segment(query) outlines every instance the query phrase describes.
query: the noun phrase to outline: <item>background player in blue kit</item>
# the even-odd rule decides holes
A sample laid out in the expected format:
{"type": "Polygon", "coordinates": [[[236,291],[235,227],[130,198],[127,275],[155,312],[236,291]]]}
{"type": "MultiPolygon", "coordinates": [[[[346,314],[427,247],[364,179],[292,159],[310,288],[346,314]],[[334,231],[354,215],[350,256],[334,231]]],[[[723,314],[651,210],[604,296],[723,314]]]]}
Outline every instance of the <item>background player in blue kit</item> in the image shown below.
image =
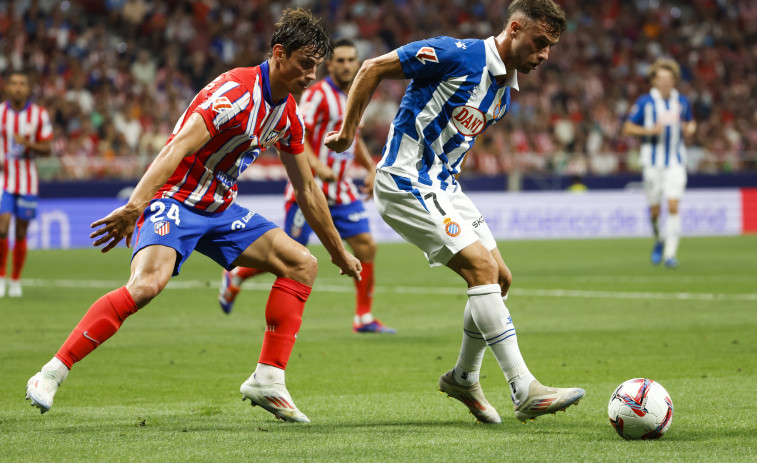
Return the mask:
{"type": "Polygon", "coordinates": [[[696,128],[691,105],[688,99],[674,88],[680,78],[680,69],[678,64],[671,59],[659,58],[650,68],[648,74],[652,87],[650,92],[639,97],[632,107],[628,118],[623,127],[623,134],[643,137],[640,153],[643,170],[643,182],[646,196],[650,209],[650,216],[655,242],[651,255],[651,261],[655,266],[664,260],[664,265],[669,268],[678,267],[677,252],[681,231],[681,222],[678,206],[687,181],[686,162],[686,148],[683,138],[693,136],[696,128]],[[663,197],[667,200],[668,214],[665,230],[664,241],[660,231],[660,208],[663,197]]]}
{"type": "Polygon", "coordinates": [[[352,144],[357,126],[373,92],[382,79],[411,79],[390,130],[374,183],[374,195],[379,213],[403,238],[422,249],[431,265],[445,265],[460,275],[468,285],[468,300],[464,312],[464,336],[457,365],[439,379],[440,390],[464,403],[480,422],[501,423],[500,416],[484,396],[478,380],[483,354],[489,345],[510,386],[516,419],[525,420],[566,408],[583,397],[586,391],[579,388],[560,389],[544,387],[529,371],[519,349],[515,330],[505,303],[512,277],[499,252],[492,234],[477,208],[463,192],[456,178],[477,135],[504,116],[510,107],[510,88],[518,89],[517,72],[528,73],[544,62],[567,25],[563,10],[553,0],[516,0],[509,6],[505,26],[499,35],[485,40],[442,37],[411,43],[385,55],[365,61],[351,88],[342,129],[326,137],[325,144],[334,151],[343,152],[352,144]]]}

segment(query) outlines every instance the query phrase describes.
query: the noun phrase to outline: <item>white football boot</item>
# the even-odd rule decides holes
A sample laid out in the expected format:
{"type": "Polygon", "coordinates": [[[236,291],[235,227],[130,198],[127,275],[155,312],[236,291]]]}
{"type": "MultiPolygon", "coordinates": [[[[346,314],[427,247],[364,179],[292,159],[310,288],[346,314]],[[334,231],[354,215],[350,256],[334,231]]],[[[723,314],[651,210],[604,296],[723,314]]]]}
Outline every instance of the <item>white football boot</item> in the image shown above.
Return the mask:
{"type": "Polygon", "coordinates": [[[492,405],[487,401],[484,395],[479,382],[469,386],[462,385],[456,382],[454,375],[454,370],[450,370],[439,378],[439,392],[448,394],[448,397],[456,399],[463,403],[476,418],[478,422],[484,423],[495,424],[501,423],[501,419],[499,415],[492,405]]]}
{"type": "Polygon", "coordinates": [[[285,384],[280,383],[265,385],[257,382],[254,372],[248,380],[241,385],[240,390],[243,396],[242,400],[250,399],[252,407],[257,405],[271,413],[277,418],[285,421],[310,423],[308,417],[298,410],[286,388],[285,384]]]}
{"type": "Polygon", "coordinates": [[[49,411],[53,404],[54,396],[59,387],[60,383],[54,372],[39,372],[29,379],[26,388],[26,399],[31,401],[31,406],[39,408],[42,414],[49,411]]]}
{"type": "Polygon", "coordinates": [[[543,386],[538,380],[534,380],[529,387],[529,392],[527,398],[520,403],[515,403],[513,405],[516,418],[524,423],[528,419],[533,420],[537,417],[548,413],[555,414],[557,411],[564,410],[571,405],[578,404],[579,400],[585,396],[585,390],[580,388],[555,388],[543,386]]]}

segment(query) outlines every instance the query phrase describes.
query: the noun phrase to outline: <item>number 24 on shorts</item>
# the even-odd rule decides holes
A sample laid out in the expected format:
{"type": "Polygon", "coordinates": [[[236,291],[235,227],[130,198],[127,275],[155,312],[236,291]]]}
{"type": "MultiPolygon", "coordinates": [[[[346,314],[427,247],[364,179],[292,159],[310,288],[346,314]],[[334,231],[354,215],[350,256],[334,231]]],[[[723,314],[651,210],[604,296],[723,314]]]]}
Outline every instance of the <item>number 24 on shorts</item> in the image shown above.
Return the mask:
{"type": "MultiPolygon", "coordinates": [[[[162,214],[165,212],[166,206],[163,202],[158,201],[150,204],[150,210],[155,213],[150,219],[153,223],[165,220],[162,214]]],[[[171,203],[165,218],[174,221],[176,225],[180,225],[179,210],[178,205],[171,203]]]]}

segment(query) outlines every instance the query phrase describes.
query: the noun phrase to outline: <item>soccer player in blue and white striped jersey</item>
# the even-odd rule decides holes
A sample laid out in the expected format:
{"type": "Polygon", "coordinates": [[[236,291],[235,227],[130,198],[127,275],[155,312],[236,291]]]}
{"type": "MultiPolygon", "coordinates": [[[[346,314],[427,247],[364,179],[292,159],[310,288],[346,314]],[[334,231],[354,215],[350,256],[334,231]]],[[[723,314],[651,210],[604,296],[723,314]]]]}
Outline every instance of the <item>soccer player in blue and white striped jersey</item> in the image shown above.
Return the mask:
{"type": "Polygon", "coordinates": [[[651,256],[652,263],[657,266],[662,260],[667,268],[677,268],[678,262],[676,257],[681,231],[681,220],[678,211],[678,204],[686,185],[686,148],[683,137],[693,135],[696,129],[696,125],[689,100],[674,88],[680,77],[680,69],[677,63],[670,59],[660,58],[653,63],[648,72],[652,87],[650,92],[639,97],[633,106],[623,128],[623,134],[643,137],[640,154],[643,170],[643,181],[645,192],[650,209],[650,215],[655,241],[651,256]],[[667,199],[668,211],[664,243],[660,231],[660,206],[663,198],[667,199]]]}
{"type": "Polygon", "coordinates": [[[381,217],[404,238],[424,251],[431,266],[445,265],[460,275],[468,284],[462,347],[456,366],[439,379],[440,390],[464,403],[479,422],[501,423],[500,416],[484,396],[479,383],[479,371],[487,344],[491,349],[509,383],[516,417],[522,421],[566,408],[580,399],[586,393],[580,388],[559,389],[544,387],[529,371],[519,350],[513,323],[505,303],[512,276],[481,213],[463,192],[456,178],[477,135],[501,119],[510,108],[511,88],[518,89],[517,72],[527,74],[544,62],[566,27],[565,12],[552,0],[514,0],[508,8],[506,22],[500,35],[483,40],[440,37],[411,43],[380,57],[365,61],[352,86],[341,131],[328,134],[324,142],[333,151],[344,152],[352,143],[362,114],[379,82],[384,79],[412,79],[391,127],[374,183],[374,197],[381,217]]]}

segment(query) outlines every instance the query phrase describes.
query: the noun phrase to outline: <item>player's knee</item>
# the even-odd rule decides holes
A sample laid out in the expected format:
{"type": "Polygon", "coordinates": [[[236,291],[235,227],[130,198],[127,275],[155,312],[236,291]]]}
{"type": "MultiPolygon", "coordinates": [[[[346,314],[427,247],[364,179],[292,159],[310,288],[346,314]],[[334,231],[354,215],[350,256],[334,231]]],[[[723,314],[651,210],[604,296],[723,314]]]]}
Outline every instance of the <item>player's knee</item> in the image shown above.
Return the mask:
{"type": "Polygon", "coordinates": [[[137,278],[130,280],[126,287],[138,308],[142,308],[158,295],[165,287],[166,283],[157,278],[137,278]]]}
{"type": "Polygon", "coordinates": [[[303,248],[302,252],[298,253],[297,259],[290,270],[291,272],[291,278],[301,283],[311,286],[314,282],[317,274],[318,268],[317,259],[308,250],[303,248]]]}

